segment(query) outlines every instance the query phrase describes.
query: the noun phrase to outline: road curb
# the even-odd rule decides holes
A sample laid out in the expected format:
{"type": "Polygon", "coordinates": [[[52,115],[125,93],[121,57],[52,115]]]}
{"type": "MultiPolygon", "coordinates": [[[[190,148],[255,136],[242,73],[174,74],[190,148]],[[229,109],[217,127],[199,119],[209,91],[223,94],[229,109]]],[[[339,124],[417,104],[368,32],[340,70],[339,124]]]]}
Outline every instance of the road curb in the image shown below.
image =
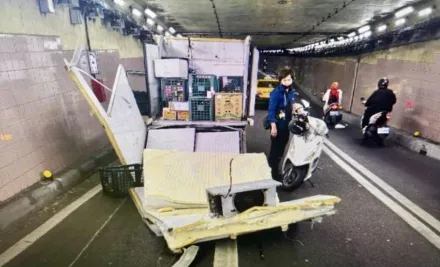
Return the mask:
{"type": "MultiPolygon", "coordinates": [[[[432,141],[421,138],[417,138],[397,128],[392,127],[391,135],[387,139],[400,146],[418,153],[423,153],[423,151],[426,151],[426,155],[430,157],[435,159],[440,160],[440,145],[432,142],[432,141]]],[[[310,98],[312,102],[318,105],[322,106],[322,102],[320,98],[314,94],[309,90],[301,85],[295,81],[296,88],[302,92],[310,98]]],[[[345,111],[343,111],[343,117],[346,122],[356,125],[360,125],[361,116],[345,111]]]]}
{"type": "Polygon", "coordinates": [[[60,195],[76,185],[90,177],[96,172],[98,167],[109,164],[116,160],[116,154],[112,148],[107,148],[94,154],[85,160],[62,172],[58,175],[56,175],[52,182],[44,183],[40,183],[40,184],[5,203],[0,208],[0,229],[2,230],[21,218],[34,211],[40,209],[60,195]]]}

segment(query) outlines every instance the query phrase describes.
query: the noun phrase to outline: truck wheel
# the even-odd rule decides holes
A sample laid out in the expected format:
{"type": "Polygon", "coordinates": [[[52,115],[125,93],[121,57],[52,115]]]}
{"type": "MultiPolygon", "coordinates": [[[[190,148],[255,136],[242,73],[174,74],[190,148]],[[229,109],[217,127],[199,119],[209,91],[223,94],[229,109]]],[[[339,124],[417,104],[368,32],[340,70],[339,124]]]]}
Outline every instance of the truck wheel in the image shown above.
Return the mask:
{"type": "Polygon", "coordinates": [[[293,166],[293,164],[289,163],[287,163],[284,170],[281,181],[282,185],[282,189],[286,191],[292,191],[300,186],[304,180],[306,176],[307,172],[307,166],[303,166],[297,167],[293,166]]]}

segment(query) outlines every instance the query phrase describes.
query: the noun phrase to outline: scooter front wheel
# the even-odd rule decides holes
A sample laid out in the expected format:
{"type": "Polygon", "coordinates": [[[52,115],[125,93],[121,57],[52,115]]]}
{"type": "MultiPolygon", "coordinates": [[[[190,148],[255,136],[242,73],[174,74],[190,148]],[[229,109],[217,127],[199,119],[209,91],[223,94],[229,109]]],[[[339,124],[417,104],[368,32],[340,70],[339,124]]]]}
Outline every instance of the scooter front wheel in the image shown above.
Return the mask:
{"type": "Polygon", "coordinates": [[[287,163],[284,170],[281,181],[282,185],[282,189],[286,191],[292,191],[300,186],[304,180],[306,176],[307,172],[307,166],[305,166],[297,167],[290,163],[287,163]]]}

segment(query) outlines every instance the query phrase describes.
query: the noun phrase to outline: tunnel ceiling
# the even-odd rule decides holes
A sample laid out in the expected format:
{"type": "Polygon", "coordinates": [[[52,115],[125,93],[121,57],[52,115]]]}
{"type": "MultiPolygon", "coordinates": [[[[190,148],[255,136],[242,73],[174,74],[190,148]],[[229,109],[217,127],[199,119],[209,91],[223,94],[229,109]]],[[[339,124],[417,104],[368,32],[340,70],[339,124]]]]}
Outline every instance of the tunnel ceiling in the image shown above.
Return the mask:
{"type": "Polygon", "coordinates": [[[253,42],[262,47],[270,47],[282,45],[296,46],[320,40],[328,36],[343,33],[364,25],[401,7],[419,1],[409,0],[322,0],[212,0],[187,0],[183,1],[169,0],[134,0],[139,4],[145,7],[147,5],[156,11],[162,21],[184,35],[188,33],[194,34],[199,33],[206,33],[206,36],[219,36],[219,29],[215,13],[217,13],[219,25],[224,37],[244,37],[240,34],[265,33],[271,35],[253,35],[253,42]],[[310,30],[320,20],[327,19],[310,34],[296,41],[301,34],[310,30]],[[334,12],[336,8],[340,9],[338,13],[328,18],[329,14],[334,12]],[[278,34],[281,33],[299,33],[290,35],[278,34]],[[345,1],[346,7],[342,8],[345,1]],[[213,2],[215,6],[214,11],[213,2]]]}

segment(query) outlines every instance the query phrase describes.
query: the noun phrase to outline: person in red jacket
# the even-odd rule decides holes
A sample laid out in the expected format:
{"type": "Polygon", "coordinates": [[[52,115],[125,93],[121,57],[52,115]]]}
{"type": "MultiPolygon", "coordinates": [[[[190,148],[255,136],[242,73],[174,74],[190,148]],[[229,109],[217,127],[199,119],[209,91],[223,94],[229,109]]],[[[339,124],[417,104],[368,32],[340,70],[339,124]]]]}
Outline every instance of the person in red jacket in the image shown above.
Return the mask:
{"type": "Polygon", "coordinates": [[[337,102],[338,106],[342,105],[342,91],[343,90],[339,89],[339,83],[337,82],[333,82],[330,87],[323,96],[322,100],[324,103],[323,111],[325,117],[325,114],[330,105],[331,105],[337,102]]]}

